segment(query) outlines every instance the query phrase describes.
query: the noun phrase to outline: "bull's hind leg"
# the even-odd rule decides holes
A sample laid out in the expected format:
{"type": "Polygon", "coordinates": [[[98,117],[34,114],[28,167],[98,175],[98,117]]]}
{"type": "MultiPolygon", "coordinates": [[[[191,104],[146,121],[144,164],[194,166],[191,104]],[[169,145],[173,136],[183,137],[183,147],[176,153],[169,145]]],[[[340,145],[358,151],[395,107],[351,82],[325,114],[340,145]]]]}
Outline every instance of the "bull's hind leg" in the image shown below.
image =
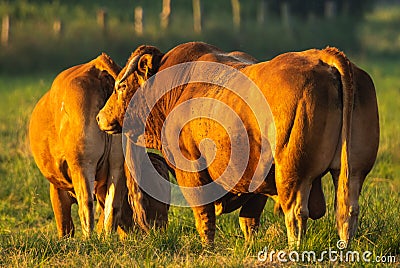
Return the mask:
{"type": "Polygon", "coordinates": [[[341,240],[348,242],[355,235],[357,228],[358,222],[359,208],[359,204],[358,202],[362,187],[363,182],[365,178],[365,175],[359,174],[356,172],[352,172],[347,182],[345,180],[341,180],[339,176],[340,170],[332,170],[331,172],[333,180],[335,187],[335,201],[336,223],[339,236],[341,240]]]}
{"type": "Polygon", "coordinates": [[[204,202],[206,196],[199,191],[194,188],[207,184],[210,180],[209,176],[206,171],[198,172],[187,172],[176,170],[176,178],[178,183],[181,188],[182,192],[193,211],[195,219],[196,224],[196,228],[200,236],[203,245],[208,246],[212,245],[214,241],[215,233],[216,216],[215,211],[214,202],[208,203],[199,206],[197,205],[204,202]]]}
{"type": "Polygon", "coordinates": [[[94,199],[93,195],[94,187],[95,168],[84,167],[80,167],[76,168],[71,165],[71,175],[78,204],[78,210],[79,216],[81,223],[83,235],[86,238],[90,236],[94,228],[94,199]]]}
{"type": "Polygon", "coordinates": [[[256,194],[245,203],[242,207],[240,211],[239,218],[239,222],[241,229],[244,234],[246,241],[249,241],[253,235],[255,231],[257,231],[260,221],[260,217],[265,205],[267,200],[266,196],[260,194],[256,194]]]}
{"type": "Polygon", "coordinates": [[[50,187],[50,197],[53,210],[55,216],[58,233],[58,237],[63,238],[74,237],[74,226],[73,221],[71,215],[71,206],[75,202],[74,198],[70,196],[68,192],[61,189],[57,189],[51,182],[50,187]]]}
{"type": "Polygon", "coordinates": [[[277,163],[276,168],[276,184],[278,192],[279,200],[281,206],[285,216],[285,222],[287,230],[288,243],[290,247],[300,246],[300,242],[303,235],[305,234],[307,225],[307,220],[309,216],[308,202],[312,183],[311,181],[302,181],[296,172],[290,172],[287,170],[283,170],[277,163]]]}

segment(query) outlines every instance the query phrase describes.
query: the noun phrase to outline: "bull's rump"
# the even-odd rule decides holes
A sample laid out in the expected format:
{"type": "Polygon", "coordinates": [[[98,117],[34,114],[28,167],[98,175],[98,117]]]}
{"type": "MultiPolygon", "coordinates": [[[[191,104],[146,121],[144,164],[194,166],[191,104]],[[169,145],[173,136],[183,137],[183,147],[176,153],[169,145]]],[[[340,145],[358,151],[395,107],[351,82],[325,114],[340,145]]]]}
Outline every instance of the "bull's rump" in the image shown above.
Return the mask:
{"type": "Polygon", "coordinates": [[[37,103],[32,113],[29,126],[29,137],[31,150],[35,161],[39,169],[46,178],[52,183],[59,187],[59,188],[72,189],[71,181],[66,180],[61,182],[59,178],[65,177],[62,171],[64,163],[61,150],[58,146],[55,146],[55,133],[56,133],[51,106],[50,95],[50,91],[48,91],[37,103]],[[60,157],[54,157],[54,155],[60,155],[60,157]]]}
{"type": "Polygon", "coordinates": [[[58,188],[66,190],[73,190],[73,188],[69,166],[74,165],[85,167],[85,163],[94,163],[96,166],[104,150],[103,146],[99,147],[105,141],[104,137],[106,134],[101,132],[97,125],[95,118],[96,114],[105,100],[105,93],[98,90],[101,86],[99,79],[91,74],[89,66],[83,65],[79,65],[66,70],[60,73],[55,79],[50,90],[39,100],[34,109],[31,116],[29,130],[29,134],[30,144],[35,161],[42,174],[52,183],[58,188]]]}
{"type": "Polygon", "coordinates": [[[307,52],[295,53],[287,53],[279,56],[268,62],[253,65],[243,70],[261,89],[270,105],[277,131],[276,142],[275,160],[278,161],[283,158],[288,165],[283,168],[288,170],[297,169],[300,175],[305,174],[316,176],[326,171],[333,160],[340,143],[340,136],[342,121],[342,87],[340,81],[340,75],[336,69],[320,61],[314,54],[315,50],[311,50],[307,52]]]}

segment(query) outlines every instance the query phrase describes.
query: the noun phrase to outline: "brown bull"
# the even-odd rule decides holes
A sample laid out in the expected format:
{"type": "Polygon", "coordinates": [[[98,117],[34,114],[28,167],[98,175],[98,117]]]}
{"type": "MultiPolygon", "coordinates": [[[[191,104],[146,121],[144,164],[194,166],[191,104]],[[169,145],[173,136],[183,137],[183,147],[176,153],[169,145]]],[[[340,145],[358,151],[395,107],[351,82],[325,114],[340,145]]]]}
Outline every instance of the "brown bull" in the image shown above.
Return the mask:
{"type": "MultiPolygon", "coordinates": [[[[306,224],[309,217],[316,219],[325,215],[325,201],[321,185],[321,178],[328,172],[332,173],[336,195],[335,202],[337,226],[340,239],[347,241],[354,235],[357,227],[359,209],[358,200],[364,180],[375,162],[379,140],[379,124],[375,88],[369,75],[348,60],[346,56],[335,48],[327,48],[323,50],[312,49],[302,52],[288,53],[278,56],[270,61],[254,64],[227,64],[238,69],[252,80],[262,92],[271,109],[276,127],[276,145],[274,158],[276,187],[280,204],[284,213],[289,244],[299,244],[302,235],[306,230],[306,224]]],[[[160,53],[152,47],[141,47],[124,69],[124,75],[117,78],[116,90],[98,116],[99,128],[112,132],[119,132],[130,99],[137,89],[137,83],[141,84],[156,72],[183,62],[206,60],[224,63],[225,54],[215,47],[202,43],[189,43],[178,46],[170,51],[160,60],[160,53]]],[[[243,120],[249,135],[250,156],[246,170],[238,183],[230,191],[234,193],[248,193],[258,160],[265,158],[260,153],[260,131],[248,106],[231,92],[208,84],[189,83],[167,93],[154,107],[149,117],[145,118],[140,109],[138,114],[133,114],[131,119],[146,125],[145,146],[162,150],[161,132],[164,121],[172,110],[180,104],[195,98],[208,97],[224,103],[233,109],[243,120]]],[[[221,126],[204,118],[185,125],[179,136],[179,146],[187,159],[198,159],[201,141],[205,138],[214,138],[214,144],[219,152],[205,171],[191,172],[175,169],[178,185],[193,187],[206,184],[217,179],[228,164],[230,147],[230,140],[221,126]]],[[[215,232],[215,210],[213,204],[192,207],[196,220],[196,226],[203,241],[208,243],[213,241],[215,232]]],[[[267,195],[274,194],[274,181],[266,179],[254,192],[267,195]]],[[[140,134],[132,130],[129,135],[137,145],[143,145],[140,134]]],[[[233,162],[240,163],[241,155],[232,155],[233,162]]],[[[189,204],[194,202],[188,193],[186,197],[189,204]]],[[[134,103],[139,107],[146,107],[146,103],[134,103]]]]}
{"type": "MultiPolygon", "coordinates": [[[[121,90],[129,86],[129,88],[136,89],[150,76],[156,72],[160,61],[163,55],[157,48],[146,46],[142,46],[135,51],[131,56],[127,64],[120,73],[117,79],[116,88],[120,88],[117,94],[112,95],[115,102],[117,98],[122,105],[118,107],[114,106],[109,106],[103,109],[104,113],[116,115],[120,119],[107,122],[98,122],[102,129],[109,133],[119,133],[121,130],[122,122],[125,110],[134,91],[128,90],[121,90]],[[142,71],[143,76],[135,75],[131,75],[135,66],[132,60],[138,55],[150,55],[141,58],[142,62],[138,64],[143,65],[142,71]],[[153,68],[153,61],[157,67],[153,68]]],[[[251,193],[243,194],[235,194],[229,193],[224,196],[215,202],[216,215],[228,213],[240,208],[239,221],[241,229],[247,241],[251,236],[258,227],[261,214],[268,198],[261,194],[255,194],[251,193]]],[[[258,61],[248,54],[238,51],[226,53],[210,45],[203,45],[199,46],[200,43],[193,43],[193,49],[198,53],[186,55],[191,58],[183,58],[182,61],[189,61],[198,59],[217,62],[223,61],[223,63],[239,68],[258,61]]],[[[129,191],[133,191],[131,199],[134,200],[138,196],[136,182],[129,176],[127,182],[129,191]]],[[[142,228],[146,228],[146,223],[141,221],[140,218],[135,220],[141,224],[142,228]]],[[[140,202],[135,202],[136,206],[135,211],[140,211],[140,202]]],[[[269,181],[275,179],[272,172],[268,177],[269,181]]],[[[276,195],[275,183],[271,183],[273,189],[272,192],[276,195]]],[[[171,190],[167,188],[162,191],[167,193],[171,190]]],[[[134,172],[139,172],[146,169],[142,168],[134,172]]],[[[99,115],[98,120],[106,117],[99,115]]],[[[183,51],[189,49],[186,47],[182,47],[183,51]]],[[[136,177],[141,176],[136,173],[136,177]]],[[[142,193],[146,196],[146,191],[142,193]]],[[[137,217],[141,214],[137,212],[137,217]]]]}
{"type": "Polygon", "coordinates": [[[120,136],[105,135],[98,127],[95,120],[95,116],[112,92],[114,80],[120,69],[107,55],[103,54],[88,63],[72,67],[59,74],[55,79],[50,90],[39,100],[32,114],[29,129],[30,144],[35,161],[42,173],[50,182],[50,196],[56,220],[59,237],[74,236],[74,226],[71,216],[71,207],[72,203],[78,203],[81,223],[84,236],[89,236],[94,228],[94,200],[93,193],[95,193],[102,209],[106,208],[104,226],[114,225],[119,215],[111,215],[118,210],[122,204],[124,182],[123,163],[124,163],[120,136]],[[113,196],[115,192],[121,192],[122,196],[113,196]]]}
{"type": "MultiPolygon", "coordinates": [[[[101,211],[98,227],[98,231],[108,233],[119,226],[126,230],[132,226],[132,212],[128,203],[126,183],[124,172],[124,161],[120,135],[109,135],[99,129],[95,117],[113,91],[115,78],[121,69],[108,55],[103,54],[90,62],[69,68],[58,75],[54,81],[51,88],[39,101],[33,111],[30,122],[29,131],[30,144],[35,161],[42,173],[50,182],[50,196],[58,231],[59,237],[69,237],[74,235],[74,226],[71,215],[71,207],[72,203],[78,203],[80,219],[84,236],[90,236],[94,227],[94,193],[100,205],[101,211]]],[[[161,206],[156,202],[154,210],[162,222],[166,222],[167,206],[161,206]]],[[[156,161],[163,176],[168,176],[160,160],[151,156],[156,161]]],[[[156,215],[143,213],[149,217],[148,221],[157,220],[156,215]]],[[[154,204],[153,200],[148,200],[149,205],[154,204]]]]}

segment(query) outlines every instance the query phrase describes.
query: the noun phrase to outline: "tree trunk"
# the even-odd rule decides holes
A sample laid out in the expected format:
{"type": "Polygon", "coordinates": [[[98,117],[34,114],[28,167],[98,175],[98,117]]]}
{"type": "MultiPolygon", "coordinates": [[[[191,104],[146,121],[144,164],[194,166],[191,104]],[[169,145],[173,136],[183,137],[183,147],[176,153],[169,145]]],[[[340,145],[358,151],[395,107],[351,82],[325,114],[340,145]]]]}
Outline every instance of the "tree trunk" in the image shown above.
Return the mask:
{"type": "Polygon", "coordinates": [[[283,26],[286,30],[290,38],[292,36],[291,19],[290,8],[289,3],[285,2],[284,2],[282,3],[281,4],[281,17],[283,26]]]}
{"type": "Polygon", "coordinates": [[[241,21],[240,12],[240,4],[239,0],[231,0],[232,7],[233,19],[233,23],[235,30],[239,30],[240,28],[240,19],[241,21]]]}
{"type": "Polygon", "coordinates": [[[4,46],[8,46],[9,42],[10,24],[10,19],[9,15],[4,15],[2,21],[1,38],[1,44],[4,46]]]}
{"type": "Polygon", "coordinates": [[[257,21],[260,25],[264,24],[266,15],[267,11],[266,13],[267,8],[267,4],[266,0],[260,0],[259,3],[257,10],[257,21]]]}
{"type": "Polygon", "coordinates": [[[335,2],[331,0],[327,0],[328,1],[325,1],[324,11],[325,15],[325,18],[330,19],[335,17],[336,15],[336,4],[335,2]]]}
{"type": "Polygon", "coordinates": [[[163,6],[162,11],[160,15],[160,25],[162,29],[167,29],[169,24],[169,18],[171,10],[170,7],[170,0],[163,0],[163,6]]]}
{"type": "Polygon", "coordinates": [[[106,33],[107,29],[107,12],[103,9],[99,9],[97,12],[97,23],[100,27],[103,32],[106,33]]]}
{"type": "Polygon", "coordinates": [[[143,9],[140,5],[139,7],[136,7],[134,11],[134,28],[137,35],[142,35],[143,33],[143,9]]]}
{"type": "Polygon", "coordinates": [[[200,33],[202,29],[201,12],[201,7],[200,0],[193,0],[193,12],[194,26],[194,30],[196,33],[200,33]]]}
{"type": "Polygon", "coordinates": [[[57,35],[57,37],[61,36],[63,29],[63,25],[61,20],[60,19],[56,19],[55,21],[54,19],[53,26],[53,31],[56,37],[57,35]]]}

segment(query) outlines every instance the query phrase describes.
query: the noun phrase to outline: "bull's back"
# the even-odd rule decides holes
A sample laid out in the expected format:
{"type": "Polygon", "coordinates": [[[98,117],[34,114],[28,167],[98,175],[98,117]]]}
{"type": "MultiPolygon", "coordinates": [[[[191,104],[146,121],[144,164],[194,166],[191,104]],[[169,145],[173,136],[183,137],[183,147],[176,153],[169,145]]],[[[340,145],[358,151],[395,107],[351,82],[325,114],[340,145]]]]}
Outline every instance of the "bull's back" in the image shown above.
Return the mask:
{"type": "Polygon", "coordinates": [[[183,63],[190,62],[203,61],[216,62],[231,66],[232,67],[238,69],[258,61],[250,55],[240,51],[234,51],[228,53],[212,45],[206,43],[200,42],[189,42],[177,46],[171,50],[163,57],[160,69],[160,71],[172,66],[183,63]]]}

